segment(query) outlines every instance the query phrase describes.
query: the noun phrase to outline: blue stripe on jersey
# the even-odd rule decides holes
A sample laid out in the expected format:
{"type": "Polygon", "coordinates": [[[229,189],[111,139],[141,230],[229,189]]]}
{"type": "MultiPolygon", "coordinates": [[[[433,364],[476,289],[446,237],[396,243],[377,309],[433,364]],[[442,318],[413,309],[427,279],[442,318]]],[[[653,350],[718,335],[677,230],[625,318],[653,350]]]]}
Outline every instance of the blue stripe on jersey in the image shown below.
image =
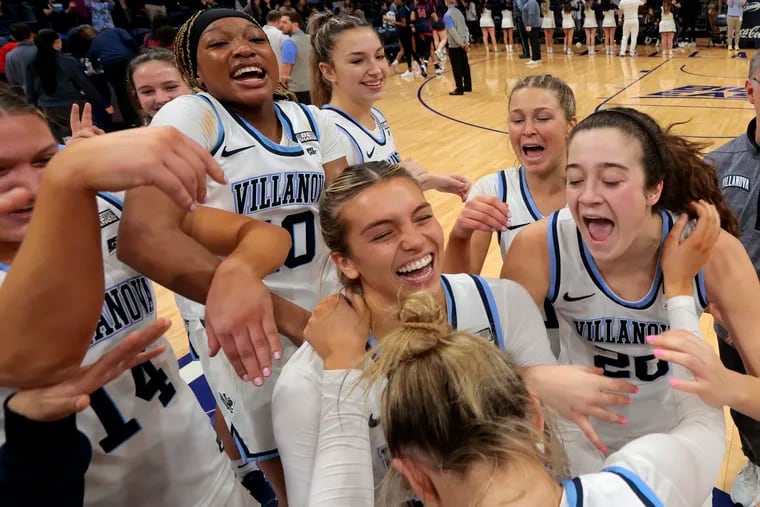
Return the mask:
{"type": "Polygon", "coordinates": [[[354,146],[359,154],[360,158],[360,163],[365,163],[364,153],[355,138],[345,129],[341,125],[336,125],[336,128],[346,136],[347,136],[354,146]]]}
{"type": "Polygon", "coordinates": [[[664,505],[657,496],[641,478],[630,470],[620,467],[606,467],[601,471],[611,473],[620,477],[631,489],[641,501],[644,506],[651,507],[664,507],[664,505]]]}
{"type": "Polygon", "coordinates": [[[281,107],[275,102],[275,112],[278,119],[283,126],[285,132],[285,136],[290,139],[294,142],[297,142],[292,124],[290,120],[282,111],[281,107]]]}
{"type": "Polygon", "coordinates": [[[311,127],[312,131],[313,131],[318,142],[320,141],[320,133],[318,125],[315,119],[311,110],[306,106],[300,103],[298,103],[299,106],[303,111],[311,127]]]}
{"type": "Polygon", "coordinates": [[[565,491],[569,507],[581,507],[583,503],[582,485],[578,477],[571,480],[562,481],[562,485],[565,491]]]}
{"type": "Polygon", "coordinates": [[[498,347],[503,350],[506,350],[502,327],[501,326],[499,313],[490,286],[486,283],[484,279],[476,275],[469,275],[475,284],[477,289],[484,304],[484,306],[491,330],[496,338],[498,347]]]}
{"type": "Polygon", "coordinates": [[[449,325],[450,324],[452,328],[456,330],[458,327],[458,320],[455,300],[454,299],[453,292],[450,283],[445,276],[441,276],[441,281],[446,303],[447,304],[449,325]]]}
{"type": "Polygon", "coordinates": [[[543,216],[537,207],[535,203],[527,183],[525,168],[521,165],[518,171],[519,171],[520,187],[523,199],[533,219],[537,221],[543,218],[543,216]]]}
{"type": "MultiPolygon", "coordinates": [[[[498,183],[497,195],[502,202],[507,203],[507,191],[506,172],[504,170],[497,172],[497,185],[498,183]]],[[[497,233],[497,239],[499,243],[501,243],[502,231],[498,230],[497,233]]]]}
{"type": "Polygon", "coordinates": [[[705,308],[708,306],[709,302],[707,295],[707,291],[705,283],[704,274],[703,270],[700,270],[697,275],[696,278],[697,293],[699,302],[702,307],[705,308]]]}
{"type": "Polygon", "coordinates": [[[246,462],[257,462],[272,459],[279,456],[279,451],[275,449],[259,453],[251,453],[240,436],[234,425],[231,425],[230,432],[241,456],[246,462]]]}
{"type": "MultiPolygon", "coordinates": [[[[228,109],[229,113],[235,121],[267,150],[277,155],[284,156],[295,157],[303,155],[303,150],[300,145],[292,146],[285,146],[275,143],[262,134],[252,125],[246,120],[234,112],[228,109]]],[[[287,137],[294,139],[294,134],[289,120],[280,110],[276,103],[275,110],[278,117],[287,137]]]]}
{"type": "Polygon", "coordinates": [[[547,300],[552,303],[557,299],[559,287],[559,282],[561,278],[561,272],[560,253],[557,228],[559,223],[557,223],[559,211],[555,211],[550,216],[548,224],[548,246],[550,266],[550,274],[549,285],[547,295],[547,300]]]}
{"type": "Polygon", "coordinates": [[[224,141],[225,136],[225,132],[223,124],[219,113],[214,106],[210,99],[202,95],[194,95],[194,97],[197,97],[205,101],[211,108],[213,110],[217,120],[217,138],[212,149],[211,148],[210,152],[213,156],[221,147],[224,141]]]}
{"type": "Polygon", "coordinates": [[[0,262],[0,270],[7,272],[9,271],[10,267],[10,266],[4,263],[0,262]]]}
{"type": "MultiPolygon", "coordinates": [[[[611,300],[616,303],[627,308],[641,310],[649,308],[656,300],[663,277],[661,266],[661,252],[659,255],[657,263],[656,272],[648,293],[641,299],[637,301],[630,301],[620,298],[607,284],[597,267],[594,260],[583,241],[581,233],[577,229],[577,238],[581,254],[581,258],[586,269],[595,285],[611,300]]],[[[661,210],[662,224],[662,242],[669,232],[672,225],[672,219],[667,212],[661,210]]]]}
{"type": "MultiPolygon", "coordinates": [[[[347,113],[336,107],[331,105],[325,105],[322,109],[328,109],[338,114],[358,127],[372,140],[382,146],[386,145],[387,140],[384,129],[380,128],[381,137],[379,138],[375,137],[372,132],[368,130],[347,113]]],[[[381,122],[380,123],[372,110],[371,114],[377,126],[379,127],[381,122]]]]}
{"type": "Polygon", "coordinates": [[[108,202],[119,209],[119,210],[123,210],[123,202],[115,196],[109,193],[103,192],[97,192],[97,196],[108,202]]]}

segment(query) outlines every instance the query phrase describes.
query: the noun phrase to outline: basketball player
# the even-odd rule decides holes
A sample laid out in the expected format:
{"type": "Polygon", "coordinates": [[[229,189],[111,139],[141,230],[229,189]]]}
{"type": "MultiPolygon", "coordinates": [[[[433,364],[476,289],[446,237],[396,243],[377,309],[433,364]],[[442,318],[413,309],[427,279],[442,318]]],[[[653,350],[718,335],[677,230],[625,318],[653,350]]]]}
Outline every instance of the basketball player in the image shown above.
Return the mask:
{"type": "MultiPolygon", "coordinates": [[[[70,304],[91,306],[93,291],[72,291],[72,277],[100,261],[100,277],[81,275],[83,284],[96,284],[105,299],[93,306],[102,308],[84,329],[70,329],[89,339],[71,350],[86,356],[83,365],[91,364],[135,330],[147,327],[156,317],[156,299],[149,281],[116,259],[117,234],[121,219],[121,202],[110,194],[95,194],[96,189],[115,190],[162,181],[148,173],[162,167],[174,174],[158,187],[173,191],[184,209],[190,209],[193,202],[206,199],[204,169],[213,170],[215,181],[225,181],[213,160],[197,145],[171,128],[133,130],[82,140],[54,155],[46,182],[40,183],[42,169],[58,148],[41,114],[14,94],[1,95],[3,138],[15,141],[0,147],[0,159],[9,164],[2,172],[0,188],[26,188],[29,197],[20,208],[0,220],[3,250],[0,259],[0,279],[8,278],[0,291],[0,311],[5,311],[3,332],[13,332],[17,342],[33,342],[41,332],[47,341],[61,331],[61,319],[38,311],[51,297],[59,309],[70,304]],[[72,233],[59,222],[64,215],[74,223],[92,221],[97,213],[99,235],[81,239],[74,255],[56,251],[56,260],[40,264],[47,243],[72,233]],[[32,242],[21,247],[37,196],[42,217],[47,216],[52,205],[56,219],[37,222],[44,232],[32,237],[32,242]],[[45,279],[44,285],[30,283],[21,276],[26,272],[45,279]],[[6,299],[23,289],[25,298],[6,299]],[[45,274],[48,267],[56,267],[57,273],[45,274]],[[102,257],[89,253],[95,247],[102,257]],[[180,193],[180,185],[190,190],[180,193]]],[[[86,477],[86,505],[133,506],[154,505],[157,498],[182,505],[210,503],[212,498],[234,505],[248,505],[251,499],[237,482],[216,446],[207,419],[187,385],[182,380],[170,346],[161,355],[119,377],[91,395],[91,407],[78,416],[80,426],[93,443],[94,457],[86,477]],[[196,464],[178,477],[172,470],[177,460],[196,464]]],[[[277,255],[278,228],[214,210],[200,209],[188,215],[183,227],[220,254],[229,253],[237,242],[244,246],[255,240],[273,243],[273,251],[260,253],[264,257],[277,255]]],[[[11,378],[6,386],[29,386],[33,384],[11,378]]],[[[230,255],[243,261],[251,246],[230,255]]],[[[35,354],[27,353],[24,363],[33,369],[35,354]]],[[[38,385],[49,383],[52,376],[30,379],[38,385]]],[[[79,319],[84,310],[76,310],[70,317],[79,319]]]]}
{"type": "Polygon", "coordinates": [[[179,229],[186,213],[157,192],[139,190],[128,194],[119,255],[149,277],[187,298],[179,306],[183,319],[187,321],[192,344],[244,460],[256,460],[276,491],[281,506],[286,505],[284,485],[272,429],[270,404],[273,381],[262,387],[265,377],[275,377],[300,342],[309,312],[317,304],[320,290],[330,291],[328,282],[321,283],[326,254],[319,239],[318,204],[325,184],[347,166],[335,126],[321,111],[286,100],[288,93],[278,86],[278,63],[261,27],[245,14],[229,9],[213,9],[196,14],[180,29],[175,47],[179,71],[192,88],[204,91],[196,95],[179,97],[164,106],[154,118],[152,125],[172,125],[202,145],[221,166],[230,183],[211,186],[206,205],[274,222],[292,235],[292,247],[283,266],[264,279],[272,293],[278,328],[287,338],[281,341],[276,329],[265,331],[269,340],[256,340],[252,348],[248,322],[255,323],[247,306],[259,304],[251,298],[250,285],[258,275],[233,264],[220,263],[216,256],[179,229]],[[248,346],[239,357],[254,360],[255,366],[249,369],[225,355],[216,355],[217,342],[226,340],[248,346]]]}
{"type": "MultiPolygon", "coordinates": [[[[627,442],[647,434],[668,431],[685,420],[674,405],[668,383],[673,376],[670,365],[654,356],[652,347],[646,343],[646,336],[661,333],[669,328],[665,298],[674,294],[694,296],[700,315],[710,296],[732,316],[729,323],[738,332],[749,358],[760,356],[747,341],[752,332],[746,308],[760,293],[757,280],[746,273],[752,269],[740,244],[729,233],[721,232],[703,271],[692,279],[672,275],[689,257],[673,263],[661,255],[661,247],[669,232],[678,239],[686,224],[686,212],[698,215],[697,224],[718,219],[706,203],[692,201],[704,199],[715,204],[723,227],[730,232],[736,232],[736,221],[727,209],[717,187],[713,168],[701,161],[694,146],[683,139],[663,131],[650,117],[631,109],[617,108],[596,112],[573,128],[569,143],[567,181],[568,209],[553,213],[550,218],[527,226],[514,241],[505,260],[502,276],[522,283],[538,303],[548,298],[557,312],[561,344],[560,364],[578,364],[602,368],[606,377],[629,380],[639,388],[630,406],[620,409],[628,424],[615,426],[599,420],[593,424],[609,449],[620,450],[627,442]],[[674,214],[685,214],[676,221],[674,214]]],[[[595,471],[591,461],[578,466],[595,471]]]]}
{"type": "MultiPolygon", "coordinates": [[[[416,181],[402,169],[386,162],[372,162],[347,169],[328,189],[320,204],[320,217],[323,235],[344,284],[351,294],[363,294],[369,318],[362,320],[360,327],[344,319],[345,312],[333,311],[335,298],[324,301],[309,321],[330,320],[322,326],[347,328],[370,339],[364,342],[372,345],[393,330],[399,323],[388,311],[400,297],[419,290],[431,291],[445,308],[452,326],[474,332],[511,353],[540,397],[564,416],[578,420],[589,414],[613,420],[618,416],[601,407],[629,402],[627,397],[616,393],[633,391],[627,382],[600,377],[587,369],[550,367],[554,362],[538,310],[527,298],[521,287],[465,274],[441,276],[442,230],[416,181]]],[[[353,483],[354,461],[318,454],[323,371],[329,368],[311,346],[304,344],[286,366],[276,386],[273,401],[274,427],[285,470],[289,499],[296,505],[313,505],[350,497],[355,488],[362,488],[368,484],[353,483]],[[327,477],[321,473],[320,465],[325,465],[327,477]]],[[[370,438],[373,442],[374,481],[369,482],[369,495],[382,480],[386,471],[377,425],[349,438],[370,438]]],[[[363,357],[363,349],[346,349],[343,359],[354,361],[363,357]]]]}
{"type": "Polygon", "coordinates": [[[517,167],[486,175],[475,183],[467,198],[467,203],[461,212],[449,236],[443,267],[445,273],[481,273],[494,231],[504,258],[513,239],[527,225],[565,206],[565,174],[567,141],[570,131],[576,122],[576,106],[573,91],[563,80],[548,74],[528,76],[519,81],[511,91],[508,104],[510,144],[520,163],[517,167]]]}
{"type": "Polygon", "coordinates": [[[456,194],[464,198],[469,190],[469,183],[466,178],[456,175],[444,175],[429,173],[420,165],[409,159],[402,161],[398,153],[386,117],[372,105],[382,97],[388,72],[388,65],[382,44],[376,32],[364,21],[354,17],[323,14],[312,17],[309,28],[313,48],[312,69],[312,103],[320,107],[335,123],[341,136],[349,166],[372,161],[386,161],[399,164],[415,176],[425,190],[432,189],[456,194]]]}
{"type": "MultiPolygon", "coordinates": [[[[696,426],[680,426],[672,431],[641,437],[606,458],[602,469],[564,481],[565,458],[552,419],[521,377],[512,359],[502,351],[496,351],[475,334],[453,329],[447,324],[445,311],[430,294],[418,293],[406,299],[394,316],[399,326],[365,356],[365,370],[324,371],[321,448],[347,447],[345,443],[358,430],[382,422],[383,438],[387,440],[387,455],[392,465],[387,498],[410,498],[413,492],[423,504],[444,507],[514,504],[562,507],[652,506],[689,507],[700,505],[711,489],[721,464],[725,443],[720,431],[705,432],[696,426]],[[367,410],[365,390],[354,385],[357,380],[373,394],[382,389],[381,402],[367,410]]],[[[311,322],[307,331],[310,341],[325,359],[325,366],[351,368],[353,363],[342,358],[342,351],[351,348],[362,351],[365,344],[350,324],[339,329],[312,329],[311,322]]],[[[341,458],[363,460],[373,452],[369,438],[350,441],[352,454],[341,458]]],[[[345,501],[309,503],[313,506],[373,506],[371,497],[354,496],[345,501]]],[[[680,402],[681,410],[700,410],[701,401],[693,397],[680,402]]],[[[366,309],[342,304],[354,316],[351,325],[366,309]]],[[[355,469],[353,483],[369,482],[355,469]]]]}
{"type": "MultiPolygon", "coordinates": [[[[92,448],[87,436],[76,430],[75,414],[85,409],[90,403],[90,393],[99,389],[129,369],[138,366],[163,352],[164,347],[160,346],[144,352],[147,347],[160,338],[170,326],[170,321],[159,319],[143,330],[134,332],[92,365],[78,368],[65,380],[46,387],[20,391],[7,398],[4,403],[4,421],[7,440],[0,448],[0,491],[5,507],[18,507],[36,505],[48,505],[54,497],[56,505],[82,505],[84,501],[85,473],[92,457],[92,448]],[[39,463],[45,463],[47,476],[44,482],[40,480],[39,463]]],[[[61,313],[60,318],[68,318],[67,314],[61,313]]],[[[66,338],[59,333],[57,339],[66,338]]],[[[97,232],[97,222],[93,228],[97,232]]]]}

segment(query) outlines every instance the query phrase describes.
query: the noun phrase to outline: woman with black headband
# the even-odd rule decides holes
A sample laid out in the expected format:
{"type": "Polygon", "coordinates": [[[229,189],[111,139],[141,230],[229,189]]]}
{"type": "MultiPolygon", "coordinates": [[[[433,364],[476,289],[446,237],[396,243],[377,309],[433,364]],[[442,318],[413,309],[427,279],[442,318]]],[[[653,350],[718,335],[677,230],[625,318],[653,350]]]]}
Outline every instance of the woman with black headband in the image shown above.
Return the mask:
{"type": "MultiPolygon", "coordinates": [[[[520,282],[539,304],[548,298],[555,312],[560,332],[560,364],[576,364],[602,369],[605,376],[626,380],[638,387],[630,405],[620,409],[624,424],[594,421],[596,431],[610,451],[616,451],[630,441],[646,434],[668,432],[677,427],[701,428],[708,432],[722,432],[723,412],[700,405],[695,395],[672,389],[692,385],[689,373],[666,361],[663,350],[652,345],[653,337],[672,327],[699,333],[698,325],[679,326],[668,313],[680,307],[696,318],[712,300],[727,314],[728,325],[750,369],[760,370],[760,350],[753,337],[758,326],[760,284],[745,251],[735,237],[738,224],[726,206],[717,184],[715,169],[700,159],[698,146],[661,128],[651,117],[632,109],[616,108],[596,112],[577,125],[570,134],[566,190],[568,208],[526,227],[513,243],[505,259],[502,276],[520,282]]],[[[591,453],[587,456],[569,456],[575,474],[596,471],[604,455],[591,453]]],[[[722,457],[702,455],[697,459],[716,459],[716,468],[722,457]]],[[[699,438],[693,439],[698,454],[699,438]]]]}
{"type": "Polygon", "coordinates": [[[284,484],[271,423],[271,390],[282,366],[302,341],[302,332],[311,310],[331,288],[322,282],[326,256],[319,228],[318,204],[325,185],[347,166],[339,135],[332,121],[315,107],[299,105],[279,84],[277,59],[260,25],[246,14],[228,9],[213,9],[198,13],[180,28],[175,43],[177,66],[183,78],[198,94],[175,98],[158,112],[151,125],[172,125],[209,151],[225,173],[228,184],[209,184],[206,205],[265,220],[285,228],[292,236],[292,248],[282,267],[274,273],[256,273],[221,264],[217,257],[179,230],[185,212],[157,193],[138,191],[128,194],[118,254],[136,269],[179,294],[191,297],[179,301],[180,311],[188,326],[190,339],[243,459],[257,461],[278,494],[280,506],[285,505],[284,484]],[[272,295],[279,330],[241,328],[240,323],[249,321],[255,302],[249,286],[262,276],[272,295]],[[238,360],[226,353],[216,355],[219,343],[240,344],[238,360]],[[215,292],[217,297],[204,308],[207,295],[215,292]]]}

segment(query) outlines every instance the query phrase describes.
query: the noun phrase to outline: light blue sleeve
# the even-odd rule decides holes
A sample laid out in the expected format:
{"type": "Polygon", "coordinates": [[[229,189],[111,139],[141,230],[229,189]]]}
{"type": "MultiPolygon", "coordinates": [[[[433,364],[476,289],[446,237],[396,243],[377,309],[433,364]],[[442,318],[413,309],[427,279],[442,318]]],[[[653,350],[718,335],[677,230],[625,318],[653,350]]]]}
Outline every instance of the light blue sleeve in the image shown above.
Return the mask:
{"type": "Polygon", "coordinates": [[[281,53],[281,62],[287,64],[295,64],[297,52],[297,48],[294,42],[290,39],[286,39],[282,44],[281,53]]]}

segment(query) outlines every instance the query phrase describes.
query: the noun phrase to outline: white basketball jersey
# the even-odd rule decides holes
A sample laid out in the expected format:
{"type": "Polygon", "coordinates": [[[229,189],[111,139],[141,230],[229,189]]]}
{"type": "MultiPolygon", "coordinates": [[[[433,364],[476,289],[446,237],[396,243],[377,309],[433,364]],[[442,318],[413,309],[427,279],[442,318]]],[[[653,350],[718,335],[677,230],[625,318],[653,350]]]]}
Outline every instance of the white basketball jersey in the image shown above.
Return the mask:
{"type": "MultiPolygon", "coordinates": [[[[615,411],[628,419],[626,426],[592,420],[603,441],[612,449],[617,449],[616,440],[620,445],[640,436],[669,430],[678,420],[674,404],[669,402],[671,389],[668,383],[672,373],[670,364],[653,356],[653,347],[646,343],[646,336],[659,334],[670,328],[666,304],[661,267],[658,262],[657,270],[648,294],[639,301],[627,301],[616,295],[607,285],[585,245],[569,210],[564,209],[552,214],[549,220],[548,242],[550,258],[550,280],[547,298],[554,308],[559,325],[560,345],[559,363],[585,365],[603,368],[605,376],[627,380],[639,388],[631,405],[615,407],[615,411]]],[[[698,306],[697,315],[701,314],[707,304],[702,272],[694,280],[694,296],[698,306]]],[[[673,218],[668,212],[662,212],[662,240],[666,237],[673,224],[673,218]]]]}
{"type": "Polygon", "coordinates": [[[349,165],[353,165],[375,161],[387,161],[395,164],[402,160],[396,149],[394,140],[386,118],[378,109],[372,108],[370,113],[375,123],[375,127],[371,132],[345,112],[331,105],[326,105],[322,108],[335,123],[339,131],[348,142],[346,148],[346,154],[349,165]]]}
{"type": "Polygon", "coordinates": [[[564,489],[560,507],[664,507],[663,503],[639,476],[627,469],[619,467],[605,468],[601,473],[583,475],[561,483],[564,489]]]}
{"type": "MultiPolygon", "coordinates": [[[[524,166],[519,166],[515,168],[503,170],[482,177],[474,184],[468,196],[468,201],[479,195],[498,197],[501,201],[507,204],[512,215],[506,232],[497,231],[497,237],[503,258],[505,257],[514,238],[528,225],[543,218],[531,194],[527,181],[524,166]]],[[[547,334],[553,350],[557,355],[559,347],[556,318],[549,302],[545,301],[544,306],[541,310],[547,330],[547,334]]]]}
{"type": "Polygon", "coordinates": [[[512,215],[507,232],[496,232],[503,257],[505,256],[513,240],[524,227],[543,218],[534,201],[527,183],[524,167],[520,166],[512,169],[503,170],[482,177],[475,183],[468,197],[468,201],[479,195],[495,196],[508,205],[512,215]]]}
{"type": "MultiPolygon", "coordinates": [[[[507,349],[499,313],[495,303],[492,291],[487,280],[479,276],[467,274],[441,275],[441,281],[448,311],[448,320],[453,329],[463,331],[483,337],[503,350],[507,349]]],[[[382,427],[379,423],[380,413],[380,402],[377,393],[373,393],[374,410],[370,417],[370,436],[375,452],[373,466],[377,490],[390,464],[387,446],[382,427]]],[[[374,337],[370,337],[370,345],[375,345],[374,337]]]]}
{"type": "MultiPolygon", "coordinates": [[[[221,505],[218,499],[227,499],[238,486],[228,461],[219,451],[209,421],[189,387],[180,377],[176,358],[168,341],[163,336],[155,345],[166,345],[166,351],[157,357],[124,373],[104,387],[91,393],[91,406],[77,416],[77,426],[90,440],[93,452],[91,464],[85,476],[85,506],[128,507],[166,505],[221,505]]],[[[156,298],[150,281],[116,259],[117,235],[123,204],[110,194],[99,194],[98,200],[105,282],[104,304],[98,324],[83,364],[91,364],[117,345],[132,332],[146,327],[156,319],[156,298]]],[[[0,441],[4,441],[2,418],[0,413],[0,441]]],[[[5,277],[7,266],[3,266],[0,281],[5,277]]],[[[11,390],[2,390],[3,399],[10,394],[11,390]]]]}
{"type": "MultiPolygon", "coordinates": [[[[218,101],[206,93],[200,93],[195,96],[207,102],[216,113],[219,135],[212,154],[230,182],[223,185],[208,179],[206,206],[230,211],[272,223],[286,229],[291,235],[293,245],[283,267],[263,279],[272,292],[310,311],[319,302],[322,276],[328,253],[322,240],[318,209],[325,182],[320,147],[320,134],[314,114],[319,110],[311,106],[305,106],[289,101],[279,101],[275,103],[276,114],[283,127],[283,136],[280,144],[272,142],[241,116],[227,109],[218,101]]],[[[187,320],[204,318],[203,305],[176,296],[182,317],[187,320]]]]}

